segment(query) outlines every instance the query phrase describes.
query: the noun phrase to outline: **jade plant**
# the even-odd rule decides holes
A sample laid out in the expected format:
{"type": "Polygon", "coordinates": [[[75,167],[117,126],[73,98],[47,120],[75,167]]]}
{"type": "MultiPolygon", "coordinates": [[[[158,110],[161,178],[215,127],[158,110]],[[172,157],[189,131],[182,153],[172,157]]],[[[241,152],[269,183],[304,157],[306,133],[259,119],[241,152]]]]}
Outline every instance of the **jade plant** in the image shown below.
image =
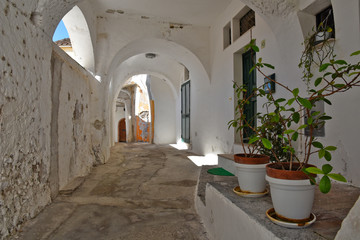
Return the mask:
{"type": "MultiPolygon", "coordinates": [[[[275,83],[281,91],[290,93],[283,95],[291,97],[275,98],[271,92],[265,92],[261,86],[253,90],[252,94],[257,96],[266,98],[266,108],[273,110],[258,115],[258,117],[268,120],[263,122],[262,128],[253,128],[254,134],[249,142],[253,143],[261,141],[264,147],[270,151],[276,161],[280,161],[280,155],[278,149],[274,148],[274,143],[281,144],[282,149],[290,163],[290,169],[294,170],[303,171],[308,174],[311,182],[315,185],[315,180],[310,173],[322,175],[319,185],[321,192],[326,193],[330,191],[331,185],[330,178],[339,181],[346,182],[346,179],[340,174],[332,172],[333,168],[330,163],[332,159],[332,152],[338,149],[334,146],[325,146],[318,138],[314,136],[315,131],[323,126],[323,125],[333,117],[315,110],[315,105],[321,101],[331,106],[330,96],[344,93],[354,87],[360,86],[360,62],[355,63],[351,63],[341,59],[337,59],[333,53],[333,49],[330,48],[324,52],[314,51],[310,53],[316,56],[309,57],[309,53],[303,53],[299,66],[303,68],[303,78],[307,84],[307,96],[303,96],[298,88],[293,89],[280,82],[267,77],[263,72],[262,68],[266,67],[274,69],[273,65],[262,62],[261,58],[256,62],[252,70],[256,70],[271,81],[275,83]],[[328,162],[320,168],[314,167],[307,167],[311,156],[316,153],[320,159],[324,159],[328,162]],[[268,131],[274,131],[273,125],[282,126],[275,132],[277,142],[272,138],[262,133],[268,131]],[[296,142],[302,142],[304,152],[297,152],[295,148],[296,142]],[[299,163],[298,169],[293,169],[293,163],[299,163]],[[317,63],[317,59],[322,60],[317,63]]],[[[304,44],[305,48],[305,52],[315,47],[312,41],[307,40],[304,44]]],[[[255,44],[254,38],[247,47],[252,49],[257,53],[259,49],[255,44]]],[[[351,54],[352,57],[360,55],[360,51],[356,51],[351,54]]],[[[308,39],[313,39],[318,32],[316,30],[308,39]]],[[[326,45],[328,40],[326,38],[321,46],[326,45]]]]}
{"type": "MultiPolygon", "coordinates": [[[[284,138],[280,138],[279,135],[284,129],[280,122],[273,122],[271,117],[267,114],[262,114],[258,113],[251,119],[247,118],[245,109],[246,105],[250,104],[250,99],[259,95],[259,88],[250,89],[245,85],[239,85],[234,82],[233,87],[235,91],[237,99],[236,110],[235,114],[236,118],[228,122],[228,128],[234,127],[236,131],[236,134],[239,134],[244,154],[248,157],[252,157],[257,154],[260,154],[269,156],[271,162],[281,161],[287,161],[289,154],[282,149],[284,138]],[[261,120],[261,126],[256,126],[256,119],[261,120]]],[[[263,84],[260,88],[264,86],[263,84]]]]}

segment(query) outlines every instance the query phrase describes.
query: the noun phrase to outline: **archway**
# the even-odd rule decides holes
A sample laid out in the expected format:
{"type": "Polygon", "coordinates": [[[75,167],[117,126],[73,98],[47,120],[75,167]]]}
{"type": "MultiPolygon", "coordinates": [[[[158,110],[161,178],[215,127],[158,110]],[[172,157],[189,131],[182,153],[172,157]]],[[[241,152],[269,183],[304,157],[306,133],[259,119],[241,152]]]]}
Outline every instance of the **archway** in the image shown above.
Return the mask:
{"type": "MultiPolygon", "coordinates": [[[[177,43],[161,39],[149,38],[151,39],[140,39],[129,44],[118,52],[111,63],[108,76],[103,82],[108,90],[108,98],[105,103],[107,107],[107,113],[109,117],[109,125],[112,126],[114,125],[112,114],[113,105],[117,95],[127,79],[135,72],[142,72],[147,74],[156,73],[154,74],[166,76],[162,79],[172,79],[171,73],[167,73],[166,69],[160,64],[142,67],[133,62],[130,64],[126,64],[126,62],[133,57],[143,55],[150,52],[175,63],[182,68],[184,73],[184,68],[188,69],[190,73],[190,77],[195,80],[193,86],[194,91],[201,91],[202,87],[210,84],[209,76],[203,65],[196,55],[189,50],[177,43]]],[[[181,82],[177,82],[174,86],[176,99],[176,108],[180,108],[180,88],[181,82]]],[[[177,117],[176,118],[176,126],[180,126],[180,109],[177,117]]],[[[180,127],[177,127],[176,132],[177,138],[180,138],[180,127]]],[[[114,136],[109,136],[109,144],[113,143],[114,136]]]]}

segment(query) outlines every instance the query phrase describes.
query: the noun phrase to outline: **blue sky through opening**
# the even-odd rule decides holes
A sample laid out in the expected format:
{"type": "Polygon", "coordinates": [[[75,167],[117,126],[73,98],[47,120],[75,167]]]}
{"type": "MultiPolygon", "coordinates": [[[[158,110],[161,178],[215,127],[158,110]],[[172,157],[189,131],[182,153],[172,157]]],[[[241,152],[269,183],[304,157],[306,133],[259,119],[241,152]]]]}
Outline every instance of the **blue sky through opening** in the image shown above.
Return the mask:
{"type": "Polygon", "coordinates": [[[62,20],[61,20],[58,25],[53,36],[53,40],[54,42],[65,38],[69,38],[69,36],[66,28],[62,20]]]}

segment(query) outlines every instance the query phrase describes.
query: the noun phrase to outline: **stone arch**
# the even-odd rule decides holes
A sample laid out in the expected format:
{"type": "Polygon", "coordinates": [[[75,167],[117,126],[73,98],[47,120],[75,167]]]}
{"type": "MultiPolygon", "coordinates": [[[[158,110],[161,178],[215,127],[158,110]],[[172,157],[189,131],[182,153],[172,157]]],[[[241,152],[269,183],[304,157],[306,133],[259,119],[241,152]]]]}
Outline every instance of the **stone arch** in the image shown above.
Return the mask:
{"type": "Polygon", "coordinates": [[[118,66],[123,62],[129,58],[136,55],[150,52],[158,54],[166,55],[188,68],[192,75],[197,77],[197,79],[202,80],[206,82],[210,82],[209,75],[204,66],[196,55],[189,50],[178,43],[162,39],[151,38],[149,39],[141,39],[134,41],[130,43],[124,47],[116,54],[111,63],[108,73],[108,77],[105,81],[106,85],[110,85],[114,79],[114,74],[118,66]]]}
{"type": "MultiPolygon", "coordinates": [[[[112,112],[114,100],[118,93],[120,88],[128,78],[124,77],[119,83],[116,83],[116,70],[120,64],[133,56],[150,52],[161,55],[165,55],[181,64],[187,68],[188,68],[194,80],[198,82],[199,85],[204,84],[210,84],[210,80],[209,75],[204,66],[197,56],[189,50],[178,43],[162,39],[152,38],[147,39],[141,39],[131,42],[120,50],[113,59],[109,68],[108,76],[104,81],[104,83],[108,92],[108,97],[105,102],[105,107],[106,111],[105,116],[108,116],[108,128],[112,127],[114,123],[113,122],[112,112]]],[[[113,137],[111,133],[108,137],[109,145],[110,147],[113,142],[113,137]]],[[[130,77],[131,73],[127,75],[130,77]]],[[[149,74],[149,71],[145,72],[149,74]]]]}
{"type": "MultiPolygon", "coordinates": [[[[118,85],[117,86],[114,97],[111,100],[110,104],[112,109],[115,109],[117,98],[123,86],[129,78],[136,75],[145,74],[151,75],[157,77],[161,79],[166,79],[165,84],[166,84],[170,87],[174,100],[176,101],[179,96],[177,92],[175,87],[168,77],[161,73],[149,71],[135,71],[130,73],[129,73],[121,77],[124,80],[120,82],[122,83],[118,85]]],[[[110,113],[110,129],[113,129],[115,124],[117,124],[114,120],[113,112],[111,109],[110,113]]],[[[116,137],[113,132],[110,133],[112,133],[110,137],[111,138],[111,142],[112,144],[115,140],[115,136],[116,137]]],[[[129,92],[127,94],[130,96],[129,92]]]]}

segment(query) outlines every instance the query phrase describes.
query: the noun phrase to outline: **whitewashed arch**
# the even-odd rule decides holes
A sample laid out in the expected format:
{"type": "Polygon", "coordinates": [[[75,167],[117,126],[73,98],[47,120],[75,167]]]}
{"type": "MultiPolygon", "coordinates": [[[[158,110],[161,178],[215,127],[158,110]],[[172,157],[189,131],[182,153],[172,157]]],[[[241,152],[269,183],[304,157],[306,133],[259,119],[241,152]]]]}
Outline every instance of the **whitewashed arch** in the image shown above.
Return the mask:
{"type": "Polygon", "coordinates": [[[64,25],[65,25],[71,40],[72,46],[75,56],[75,60],[86,69],[90,71],[90,72],[94,72],[95,67],[93,43],[91,37],[90,31],[85,17],[82,11],[78,6],[74,6],[63,18],[64,25]]]}

